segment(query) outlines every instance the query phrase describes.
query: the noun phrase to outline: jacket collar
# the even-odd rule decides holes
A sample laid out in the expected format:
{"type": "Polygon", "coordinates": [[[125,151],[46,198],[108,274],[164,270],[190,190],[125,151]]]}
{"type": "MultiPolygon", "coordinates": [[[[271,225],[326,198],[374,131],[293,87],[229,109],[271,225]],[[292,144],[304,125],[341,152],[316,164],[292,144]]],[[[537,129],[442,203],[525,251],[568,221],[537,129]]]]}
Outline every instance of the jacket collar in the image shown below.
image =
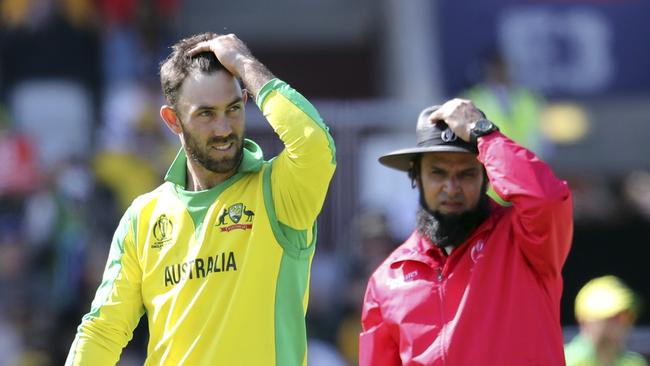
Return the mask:
{"type": "MultiPolygon", "coordinates": [[[[260,147],[253,141],[248,139],[244,139],[244,148],[242,161],[238,168],[237,173],[246,173],[259,171],[263,162],[263,153],[260,147]]],[[[187,169],[187,156],[182,146],[166,174],[164,180],[185,188],[187,169]]]]}

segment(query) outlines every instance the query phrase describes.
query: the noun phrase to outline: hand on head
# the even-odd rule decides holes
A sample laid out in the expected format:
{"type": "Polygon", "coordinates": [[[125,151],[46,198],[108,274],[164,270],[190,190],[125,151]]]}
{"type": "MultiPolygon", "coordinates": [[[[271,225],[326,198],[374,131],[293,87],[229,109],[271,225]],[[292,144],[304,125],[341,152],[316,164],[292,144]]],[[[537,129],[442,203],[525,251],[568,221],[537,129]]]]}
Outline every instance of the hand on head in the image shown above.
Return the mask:
{"type": "Polygon", "coordinates": [[[188,56],[194,56],[203,52],[213,52],[221,64],[232,74],[237,77],[241,77],[243,65],[248,60],[254,59],[251,52],[245,44],[235,34],[228,34],[226,35],[219,35],[211,39],[198,44],[188,52],[188,56]]]}
{"type": "Polygon", "coordinates": [[[436,123],[443,121],[447,124],[456,135],[465,141],[470,142],[470,132],[471,124],[484,117],[480,111],[471,101],[463,99],[456,98],[446,102],[438,109],[430,115],[429,119],[432,123],[436,123]]]}

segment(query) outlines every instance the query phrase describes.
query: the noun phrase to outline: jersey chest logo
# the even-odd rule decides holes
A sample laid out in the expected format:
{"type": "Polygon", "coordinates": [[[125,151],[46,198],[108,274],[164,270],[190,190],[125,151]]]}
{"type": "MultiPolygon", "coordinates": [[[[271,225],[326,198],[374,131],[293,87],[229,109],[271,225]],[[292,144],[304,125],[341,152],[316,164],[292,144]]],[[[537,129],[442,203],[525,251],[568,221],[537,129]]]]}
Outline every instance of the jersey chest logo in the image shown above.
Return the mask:
{"type": "Polygon", "coordinates": [[[482,239],[478,241],[477,241],[471,249],[470,256],[473,262],[477,263],[480,258],[484,256],[483,252],[485,247],[485,243],[482,239]]]}
{"type": "Polygon", "coordinates": [[[152,230],[152,234],[154,241],[150,248],[156,249],[160,249],[171,242],[173,233],[173,223],[165,214],[161,214],[158,218],[153,226],[152,230]]]}
{"type": "Polygon", "coordinates": [[[215,226],[220,227],[220,232],[229,232],[237,229],[244,230],[248,230],[252,229],[253,223],[252,223],[255,215],[254,211],[248,209],[242,202],[233,204],[229,207],[224,207],[222,212],[218,217],[218,221],[215,226]]]}

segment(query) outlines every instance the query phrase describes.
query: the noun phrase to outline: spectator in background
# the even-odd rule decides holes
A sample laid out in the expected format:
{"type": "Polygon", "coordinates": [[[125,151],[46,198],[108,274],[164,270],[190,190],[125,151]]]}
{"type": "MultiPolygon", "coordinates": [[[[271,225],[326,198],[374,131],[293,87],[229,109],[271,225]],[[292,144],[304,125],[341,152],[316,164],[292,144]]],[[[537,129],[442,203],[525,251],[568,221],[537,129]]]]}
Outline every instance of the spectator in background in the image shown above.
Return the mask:
{"type": "Polygon", "coordinates": [[[580,291],[575,300],[575,315],[580,327],[580,332],[565,348],[567,366],[647,366],[646,360],[640,355],[626,349],[626,340],[638,314],[639,306],[636,296],[620,279],[614,276],[609,275],[590,280],[580,291]]]}

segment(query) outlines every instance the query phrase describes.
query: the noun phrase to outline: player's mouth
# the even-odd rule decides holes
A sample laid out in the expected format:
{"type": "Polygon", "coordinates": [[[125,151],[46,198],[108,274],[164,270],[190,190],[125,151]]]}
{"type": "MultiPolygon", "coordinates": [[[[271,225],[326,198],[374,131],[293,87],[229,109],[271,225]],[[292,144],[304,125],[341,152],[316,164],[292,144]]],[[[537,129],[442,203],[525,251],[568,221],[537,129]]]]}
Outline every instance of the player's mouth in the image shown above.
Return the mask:
{"type": "Polygon", "coordinates": [[[214,149],[221,152],[225,152],[229,150],[233,145],[233,143],[232,141],[230,142],[218,144],[215,144],[211,146],[214,149]]]}

